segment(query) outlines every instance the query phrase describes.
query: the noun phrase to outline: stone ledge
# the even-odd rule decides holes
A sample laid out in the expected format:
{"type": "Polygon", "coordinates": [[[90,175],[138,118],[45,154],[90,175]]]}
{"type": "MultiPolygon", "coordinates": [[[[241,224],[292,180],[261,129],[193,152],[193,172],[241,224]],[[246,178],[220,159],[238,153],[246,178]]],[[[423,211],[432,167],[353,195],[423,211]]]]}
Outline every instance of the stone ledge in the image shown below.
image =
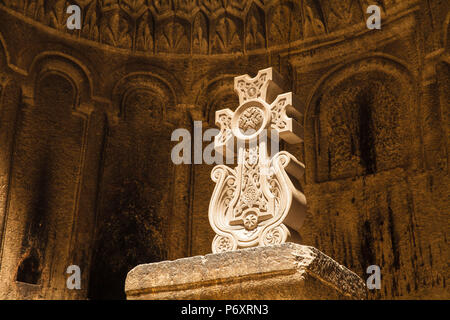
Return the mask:
{"type": "Polygon", "coordinates": [[[292,243],[286,243],[281,245],[251,248],[217,254],[211,254],[149,264],[139,265],[129,272],[126,279],[125,290],[128,299],[366,299],[366,289],[364,281],[354,273],[313,247],[305,246],[292,243]]]}

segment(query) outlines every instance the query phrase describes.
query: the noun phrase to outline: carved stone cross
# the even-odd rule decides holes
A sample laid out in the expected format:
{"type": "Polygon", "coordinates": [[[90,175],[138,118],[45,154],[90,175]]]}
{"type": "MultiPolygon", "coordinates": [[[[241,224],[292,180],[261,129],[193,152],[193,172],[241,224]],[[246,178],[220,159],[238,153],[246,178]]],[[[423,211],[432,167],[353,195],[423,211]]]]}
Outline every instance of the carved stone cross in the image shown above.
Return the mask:
{"type": "Polygon", "coordinates": [[[299,181],[304,173],[304,165],[288,152],[282,151],[268,157],[269,147],[262,137],[278,135],[282,139],[291,144],[302,142],[304,129],[300,123],[303,110],[296,97],[291,93],[282,93],[282,78],[274,69],[268,68],[259,71],[255,79],[245,75],[234,78],[234,88],[239,97],[239,106],[235,111],[224,109],[216,112],[216,123],[220,128],[220,132],[215,138],[215,151],[225,154],[234,153],[235,141],[238,148],[238,165],[233,169],[225,165],[218,165],[213,168],[211,178],[216,184],[209,206],[209,221],[216,235],[212,243],[212,252],[217,253],[250,247],[284,243],[291,234],[286,226],[298,231],[303,222],[306,210],[306,199],[301,190],[299,181]]]}

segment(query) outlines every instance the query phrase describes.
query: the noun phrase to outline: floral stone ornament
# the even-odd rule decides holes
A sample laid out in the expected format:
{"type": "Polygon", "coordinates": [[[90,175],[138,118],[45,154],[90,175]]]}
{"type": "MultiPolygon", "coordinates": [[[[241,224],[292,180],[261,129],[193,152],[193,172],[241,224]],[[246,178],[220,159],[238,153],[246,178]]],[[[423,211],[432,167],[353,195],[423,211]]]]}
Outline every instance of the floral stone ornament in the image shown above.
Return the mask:
{"type": "Polygon", "coordinates": [[[212,243],[212,252],[217,253],[251,247],[285,243],[290,235],[288,227],[298,232],[304,220],[306,209],[306,200],[301,188],[299,181],[304,173],[304,165],[288,152],[282,151],[270,156],[268,144],[260,138],[267,134],[272,140],[275,135],[291,144],[300,143],[303,139],[303,126],[300,124],[304,110],[292,92],[283,93],[281,76],[272,67],[259,71],[255,78],[251,78],[247,75],[236,77],[234,81],[234,88],[239,97],[240,104],[236,110],[224,109],[216,112],[216,125],[220,127],[220,132],[215,138],[215,150],[223,154],[233,151],[236,144],[238,163],[234,169],[222,164],[214,167],[211,174],[212,179],[216,184],[209,206],[209,221],[216,235],[212,243]]]}

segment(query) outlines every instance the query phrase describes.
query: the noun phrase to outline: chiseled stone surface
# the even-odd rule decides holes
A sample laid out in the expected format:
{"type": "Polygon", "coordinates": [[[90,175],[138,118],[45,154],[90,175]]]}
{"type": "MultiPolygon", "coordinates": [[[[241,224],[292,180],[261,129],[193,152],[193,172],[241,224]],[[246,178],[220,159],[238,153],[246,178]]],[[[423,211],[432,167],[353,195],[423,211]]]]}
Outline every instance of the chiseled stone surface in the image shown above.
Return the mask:
{"type": "Polygon", "coordinates": [[[125,286],[125,291],[128,299],[366,299],[366,287],[364,281],[354,273],[313,247],[290,243],[285,244],[245,249],[229,252],[219,253],[148,264],[139,265],[128,273],[125,286]]]}
{"type": "MultiPolygon", "coordinates": [[[[302,187],[309,204],[301,230],[301,243],[318,248],[365,279],[368,265],[381,266],[382,290],[369,290],[367,299],[450,299],[449,237],[450,185],[449,166],[450,124],[450,1],[412,0],[355,1],[239,0],[160,1],[96,0],[74,1],[58,0],[50,1],[0,0],[0,299],[123,299],[125,275],[136,265],[210,253],[214,234],[207,215],[214,186],[211,176],[212,164],[173,165],[170,151],[179,141],[170,141],[172,131],[180,127],[194,132],[194,121],[202,121],[203,133],[214,126],[215,111],[230,108],[233,112],[240,101],[233,90],[234,77],[245,73],[255,77],[257,70],[274,67],[287,82],[283,92],[290,91],[305,103],[303,143],[282,145],[280,149],[290,153],[306,166],[302,187]],[[367,30],[365,7],[376,2],[382,7],[382,30],[367,30]],[[77,2],[82,8],[82,30],[67,30],[66,5],[77,2]],[[68,290],[66,268],[73,263],[82,269],[82,290],[68,290]]],[[[204,140],[202,150],[210,143],[204,140]]]]}
{"type": "Polygon", "coordinates": [[[217,184],[211,197],[208,213],[209,221],[216,234],[212,242],[212,253],[219,253],[244,248],[285,243],[292,232],[298,233],[306,214],[306,198],[299,188],[303,177],[305,166],[287,151],[269,152],[268,144],[273,145],[267,138],[268,134],[274,135],[276,131],[280,139],[292,144],[301,142],[304,134],[301,122],[303,105],[292,92],[282,93],[283,77],[272,67],[258,71],[257,77],[251,78],[246,74],[234,78],[234,89],[239,97],[239,105],[235,111],[228,108],[216,111],[216,125],[220,127],[220,133],[214,138],[214,147],[216,151],[227,156],[234,153],[234,145],[238,146],[237,154],[240,160],[235,168],[218,163],[212,170],[211,179],[217,184]],[[287,226],[293,229],[290,233],[287,226]]]}

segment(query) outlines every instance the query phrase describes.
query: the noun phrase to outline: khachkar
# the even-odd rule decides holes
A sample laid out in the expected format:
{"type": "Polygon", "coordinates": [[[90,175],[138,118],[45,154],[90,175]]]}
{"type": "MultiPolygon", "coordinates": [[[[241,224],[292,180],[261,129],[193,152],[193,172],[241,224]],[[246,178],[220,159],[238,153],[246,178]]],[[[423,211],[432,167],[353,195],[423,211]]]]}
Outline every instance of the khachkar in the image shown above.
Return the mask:
{"type": "Polygon", "coordinates": [[[234,169],[225,165],[218,165],[212,169],[211,177],[216,184],[209,206],[209,221],[216,235],[212,243],[212,252],[217,253],[244,248],[284,243],[288,238],[290,233],[286,225],[297,231],[303,223],[306,210],[306,199],[300,189],[300,180],[304,172],[304,165],[292,155],[284,151],[278,152],[278,140],[282,139],[291,144],[300,143],[303,138],[303,127],[299,122],[302,116],[303,108],[293,93],[282,93],[282,78],[273,68],[258,71],[257,77],[251,78],[247,75],[234,78],[234,88],[239,97],[239,106],[234,112],[229,109],[216,111],[216,125],[220,127],[220,133],[215,138],[215,149],[229,158],[237,145],[237,165],[234,169]]]}
{"type": "Polygon", "coordinates": [[[282,93],[281,78],[273,69],[269,68],[260,71],[254,79],[246,75],[235,78],[235,89],[239,96],[240,105],[235,112],[225,109],[216,112],[216,122],[221,130],[215,141],[216,150],[224,153],[229,160],[234,160],[234,146],[237,146],[237,165],[233,168],[223,165],[214,166],[211,175],[216,184],[210,203],[209,218],[216,235],[213,241],[213,254],[140,265],[128,273],[125,285],[126,299],[260,299],[366,299],[366,289],[364,281],[354,273],[313,247],[287,242],[290,228],[298,231],[303,222],[306,209],[306,200],[300,189],[299,181],[304,172],[304,165],[285,151],[277,152],[277,143],[267,143],[266,135],[278,136],[289,143],[302,142],[303,127],[299,124],[303,111],[293,93],[282,93]]]}

